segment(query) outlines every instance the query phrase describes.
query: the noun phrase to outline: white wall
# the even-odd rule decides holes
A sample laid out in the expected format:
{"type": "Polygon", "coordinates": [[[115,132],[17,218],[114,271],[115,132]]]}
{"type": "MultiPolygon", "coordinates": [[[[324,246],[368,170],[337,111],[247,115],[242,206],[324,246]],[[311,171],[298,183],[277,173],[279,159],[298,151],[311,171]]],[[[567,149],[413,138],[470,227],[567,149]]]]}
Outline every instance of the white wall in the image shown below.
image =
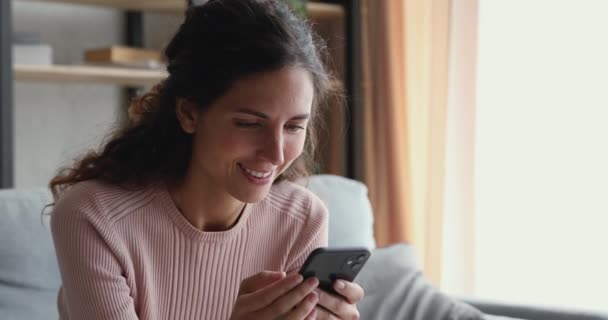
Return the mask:
{"type": "MultiPolygon", "coordinates": [[[[106,133],[113,125],[118,115],[125,107],[122,87],[110,85],[86,84],[72,84],[16,81],[15,86],[15,108],[14,112],[15,124],[15,187],[45,186],[60,166],[71,163],[72,159],[91,147],[97,147],[106,133]]],[[[54,63],[63,64],[82,64],[84,49],[104,46],[121,43],[123,39],[124,12],[120,10],[88,6],[13,0],[13,29],[17,31],[38,33],[44,41],[53,47],[54,63]]],[[[176,15],[146,14],[145,21],[146,46],[161,48],[165,44],[182,18],[176,15]]]]}

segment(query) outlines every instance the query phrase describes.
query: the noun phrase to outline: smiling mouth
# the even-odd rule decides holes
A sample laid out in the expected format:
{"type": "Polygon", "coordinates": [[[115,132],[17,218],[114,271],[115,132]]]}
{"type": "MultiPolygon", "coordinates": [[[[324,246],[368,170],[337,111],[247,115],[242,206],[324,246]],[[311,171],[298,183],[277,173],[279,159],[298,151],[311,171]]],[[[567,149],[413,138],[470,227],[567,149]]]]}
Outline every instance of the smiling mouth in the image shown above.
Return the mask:
{"type": "Polygon", "coordinates": [[[268,178],[274,171],[275,170],[269,171],[257,171],[250,169],[239,163],[238,165],[249,175],[255,178],[261,179],[268,178]]]}

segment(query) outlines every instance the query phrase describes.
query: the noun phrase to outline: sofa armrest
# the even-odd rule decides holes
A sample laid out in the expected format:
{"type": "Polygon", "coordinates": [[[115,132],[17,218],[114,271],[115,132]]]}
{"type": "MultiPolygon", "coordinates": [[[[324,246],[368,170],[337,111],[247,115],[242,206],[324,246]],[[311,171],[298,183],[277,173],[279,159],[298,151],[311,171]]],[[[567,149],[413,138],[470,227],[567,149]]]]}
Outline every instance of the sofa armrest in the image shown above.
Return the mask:
{"type": "Polygon", "coordinates": [[[461,300],[473,306],[486,314],[501,316],[531,320],[608,320],[608,314],[598,312],[584,311],[580,310],[527,305],[509,304],[493,301],[471,298],[462,298],[461,300]]]}

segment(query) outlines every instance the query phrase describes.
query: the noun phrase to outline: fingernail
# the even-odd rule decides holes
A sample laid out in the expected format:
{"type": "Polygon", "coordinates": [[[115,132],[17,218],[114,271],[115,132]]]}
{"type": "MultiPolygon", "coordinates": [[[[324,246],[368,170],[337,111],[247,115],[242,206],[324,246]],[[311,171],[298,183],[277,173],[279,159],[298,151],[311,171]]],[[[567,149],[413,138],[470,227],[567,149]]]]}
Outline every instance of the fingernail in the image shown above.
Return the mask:
{"type": "Polygon", "coordinates": [[[308,279],[309,284],[310,284],[314,286],[318,285],[318,283],[319,283],[317,278],[316,277],[312,277],[308,279]]]}
{"type": "Polygon", "coordinates": [[[337,280],[336,283],[336,288],[339,289],[343,289],[347,286],[346,285],[343,280],[337,280]]]}
{"type": "Polygon", "coordinates": [[[318,295],[314,292],[312,292],[309,297],[310,301],[316,301],[318,299],[318,295]]]}

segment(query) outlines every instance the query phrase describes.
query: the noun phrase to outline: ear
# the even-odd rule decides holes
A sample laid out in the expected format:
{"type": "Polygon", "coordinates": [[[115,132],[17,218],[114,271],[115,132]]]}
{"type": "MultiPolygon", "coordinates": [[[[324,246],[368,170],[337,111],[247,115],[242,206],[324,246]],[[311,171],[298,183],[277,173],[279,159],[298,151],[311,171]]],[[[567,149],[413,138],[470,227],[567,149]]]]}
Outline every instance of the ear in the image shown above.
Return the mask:
{"type": "Polygon", "coordinates": [[[199,112],[194,104],[187,100],[183,98],[178,98],[176,104],[176,111],[175,109],[177,119],[180,124],[181,128],[187,133],[192,134],[196,132],[198,121],[199,112]]]}

